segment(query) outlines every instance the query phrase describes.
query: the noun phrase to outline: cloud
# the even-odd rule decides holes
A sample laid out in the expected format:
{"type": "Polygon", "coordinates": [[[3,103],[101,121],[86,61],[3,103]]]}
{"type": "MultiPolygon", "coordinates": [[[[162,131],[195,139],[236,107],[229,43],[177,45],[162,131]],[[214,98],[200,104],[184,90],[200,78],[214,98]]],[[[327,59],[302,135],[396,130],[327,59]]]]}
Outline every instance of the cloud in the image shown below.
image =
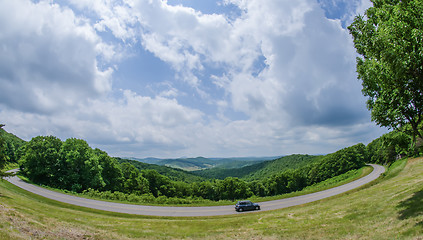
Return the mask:
{"type": "Polygon", "coordinates": [[[7,109],[0,112],[0,118],[10,123],[10,127],[19,126],[30,120],[34,122],[21,136],[27,139],[39,133],[46,135],[51,134],[64,138],[75,137],[85,139],[90,142],[109,147],[115,145],[137,145],[138,151],[145,150],[153,150],[169,148],[174,149],[190,147],[186,144],[194,143],[197,139],[191,137],[202,124],[203,115],[200,111],[181,106],[174,100],[161,97],[152,98],[140,96],[129,90],[124,90],[118,98],[105,97],[87,101],[84,105],[78,108],[67,108],[53,117],[34,113],[23,113],[19,111],[7,109]]]}
{"type": "Polygon", "coordinates": [[[244,15],[234,24],[241,29],[248,29],[248,33],[256,37],[265,60],[266,66],[256,77],[248,71],[233,72],[229,90],[234,108],[245,113],[254,118],[263,117],[277,119],[290,127],[309,125],[327,126],[334,125],[346,125],[366,121],[368,116],[366,110],[363,110],[364,100],[360,92],[360,83],[356,80],[355,65],[355,51],[347,31],[341,27],[340,22],[325,18],[323,11],[311,1],[290,2],[277,7],[273,1],[267,1],[265,5],[258,1],[243,1],[237,4],[244,8],[244,15]],[[277,27],[272,27],[276,19],[282,19],[277,27]],[[261,16],[267,16],[260,21],[261,16]]]}
{"type": "Polygon", "coordinates": [[[120,40],[125,41],[136,42],[136,30],[135,26],[137,21],[131,10],[132,5],[131,1],[119,1],[97,0],[71,0],[70,3],[78,9],[82,11],[88,11],[92,12],[96,15],[98,19],[93,25],[96,30],[100,32],[104,32],[110,30],[113,35],[120,40]]]}
{"type": "Polygon", "coordinates": [[[187,83],[197,89],[201,90],[205,81],[211,81],[225,91],[231,102],[227,105],[252,117],[269,116],[291,118],[291,123],[316,124],[332,124],[336,119],[338,124],[347,124],[358,120],[366,114],[362,110],[363,99],[359,91],[360,87],[356,80],[354,51],[350,37],[339,21],[327,19],[318,4],[313,1],[255,1],[235,1],[226,1],[226,4],[234,4],[242,10],[239,18],[231,21],[223,15],[211,14],[203,14],[189,7],[167,5],[166,1],[137,1],[135,5],[136,11],[144,30],[142,36],[143,46],[164,61],[172,65],[187,83]],[[199,76],[198,71],[206,72],[209,65],[220,66],[226,73],[220,76],[211,75],[209,79],[199,76]],[[261,57],[264,68],[257,73],[257,62],[261,57]],[[226,79],[219,82],[219,78],[226,79]]]}
{"type": "MultiPolygon", "coordinates": [[[[237,13],[204,14],[198,10],[180,5],[172,6],[162,0],[73,0],[61,5],[48,1],[33,2],[22,0],[0,2],[0,119],[6,123],[6,128],[27,139],[37,135],[53,134],[62,138],[75,137],[86,139],[93,145],[119,156],[150,156],[167,157],[184,156],[228,156],[273,155],[296,153],[326,153],[359,142],[369,142],[382,131],[371,123],[355,72],[355,51],[350,37],[344,26],[346,17],[328,18],[321,1],[305,0],[224,0],[221,5],[240,9],[237,13]],[[146,52],[152,53],[141,57],[155,57],[169,66],[175,79],[137,78],[125,86],[138,86],[137,90],[116,87],[114,76],[121,69],[132,70],[121,66],[127,59],[146,52]]],[[[351,16],[365,6],[365,0],[348,6],[342,16],[351,16]]]]}
{"type": "MultiPolygon", "coordinates": [[[[202,72],[209,64],[213,67],[221,67],[226,66],[226,68],[239,67],[243,68],[252,66],[254,60],[258,55],[258,49],[255,42],[251,40],[251,36],[238,34],[232,22],[223,15],[213,14],[204,14],[191,8],[180,6],[172,6],[167,4],[166,1],[154,1],[136,0],[134,11],[138,18],[142,28],[141,39],[143,46],[149,51],[162,60],[172,65],[175,70],[182,73],[181,79],[189,80],[193,79],[192,72],[202,72]]],[[[198,81],[186,81],[195,88],[199,86],[198,81]]]]}
{"type": "Polygon", "coordinates": [[[92,27],[82,18],[77,18],[71,10],[42,1],[35,3],[28,1],[19,0],[15,1],[0,1],[0,29],[1,35],[0,40],[1,44],[0,53],[0,103],[5,106],[24,111],[49,113],[56,111],[64,107],[76,105],[81,99],[106,93],[111,90],[111,77],[113,70],[110,68],[100,69],[97,62],[97,56],[102,55],[101,51],[97,53],[97,48],[104,50],[104,45],[92,27]]]}

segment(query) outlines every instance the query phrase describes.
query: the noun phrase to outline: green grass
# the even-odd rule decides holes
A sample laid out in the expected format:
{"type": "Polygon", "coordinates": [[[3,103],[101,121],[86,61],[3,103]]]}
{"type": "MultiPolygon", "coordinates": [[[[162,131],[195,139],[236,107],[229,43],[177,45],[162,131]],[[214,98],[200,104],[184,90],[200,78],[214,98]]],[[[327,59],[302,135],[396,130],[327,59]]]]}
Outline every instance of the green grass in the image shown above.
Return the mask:
{"type": "Polygon", "coordinates": [[[136,216],[124,214],[118,214],[77,207],[52,201],[24,191],[4,181],[0,181],[0,239],[153,239],[423,239],[423,233],[423,177],[423,158],[410,160],[407,164],[403,161],[391,167],[385,177],[359,189],[327,199],[295,207],[268,212],[262,211],[245,214],[220,217],[186,218],[154,217],[136,216]]]}

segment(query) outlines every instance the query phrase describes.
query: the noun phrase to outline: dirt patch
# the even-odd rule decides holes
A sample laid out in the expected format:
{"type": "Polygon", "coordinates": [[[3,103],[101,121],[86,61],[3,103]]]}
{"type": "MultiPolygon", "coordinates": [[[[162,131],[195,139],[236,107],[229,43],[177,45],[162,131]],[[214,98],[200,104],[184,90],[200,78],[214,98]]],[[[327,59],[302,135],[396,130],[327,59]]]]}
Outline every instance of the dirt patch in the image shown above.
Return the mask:
{"type": "Polygon", "coordinates": [[[421,157],[417,158],[409,159],[408,162],[410,164],[415,164],[417,162],[423,161],[423,157],[421,157]]]}

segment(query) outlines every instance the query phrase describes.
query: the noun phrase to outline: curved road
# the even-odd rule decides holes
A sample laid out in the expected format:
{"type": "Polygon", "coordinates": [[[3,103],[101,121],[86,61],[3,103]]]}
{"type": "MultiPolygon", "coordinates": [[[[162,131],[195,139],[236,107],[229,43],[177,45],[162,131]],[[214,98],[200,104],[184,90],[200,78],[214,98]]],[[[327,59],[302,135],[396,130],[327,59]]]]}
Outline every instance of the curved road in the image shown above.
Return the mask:
{"type": "MultiPolygon", "coordinates": [[[[66,203],[84,207],[107,211],[139,215],[160,216],[190,217],[199,216],[212,216],[236,214],[244,214],[245,212],[239,213],[234,210],[234,206],[190,207],[174,207],[148,206],[127,204],[108,202],[77,197],[56,192],[34,185],[27,183],[15,176],[6,179],[11,183],[23,189],[50,199],[66,203]]],[[[370,174],[364,177],[350,183],[323,191],[300,196],[285,199],[263,202],[259,203],[263,211],[285,208],[312,202],[340,194],[362,186],[378,178],[385,170],[384,166],[370,164],[374,169],[370,174]]]]}

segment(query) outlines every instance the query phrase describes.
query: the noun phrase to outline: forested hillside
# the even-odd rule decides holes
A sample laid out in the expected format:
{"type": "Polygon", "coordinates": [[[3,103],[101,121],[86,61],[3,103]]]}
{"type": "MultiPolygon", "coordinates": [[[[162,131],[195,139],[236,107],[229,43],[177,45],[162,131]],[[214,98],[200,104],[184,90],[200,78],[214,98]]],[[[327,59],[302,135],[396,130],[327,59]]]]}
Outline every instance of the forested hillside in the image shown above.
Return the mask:
{"type": "Polygon", "coordinates": [[[281,160],[270,161],[269,166],[272,170],[262,168],[262,172],[256,174],[263,177],[255,181],[246,181],[236,177],[227,177],[222,180],[215,179],[207,181],[183,171],[167,169],[163,171],[171,177],[161,174],[151,166],[137,162],[126,160],[118,161],[99,149],[91,149],[85,140],[71,138],[64,141],[52,136],[34,138],[26,144],[24,154],[20,162],[21,173],[36,183],[77,192],[88,192],[92,194],[99,194],[122,198],[123,194],[128,194],[132,196],[139,196],[150,199],[165,199],[170,198],[189,199],[230,200],[247,198],[253,195],[260,196],[271,196],[299,190],[305,187],[360,167],[364,166],[365,147],[362,143],[322,157],[305,156],[299,155],[286,158],[285,162],[281,160]],[[296,169],[285,169],[296,165],[296,169]],[[308,160],[313,162],[310,164],[306,164],[308,160]],[[274,168],[280,167],[279,171],[274,168]]]}
{"type": "Polygon", "coordinates": [[[9,133],[2,128],[0,128],[0,137],[4,140],[4,144],[1,149],[5,155],[6,157],[6,161],[11,162],[17,163],[21,156],[23,152],[23,151],[22,147],[25,145],[25,141],[23,140],[11,133],[9,133]]]}
{"type": "Polygon", "coordinates": [[[72,138],[63,141],[53,136],[39,136],[26,143],[15,136],[2,131],[2,152],[8,161],[19,162],[21,173],[36,183],[77,192],[85,192],[92,195],[98,195],[104,198],[137,201],[160,203],[168,202],[187,203],[203,199],[216,201],[246,198],[253,196],[272,196],[300,190],[314,184],[364,166],[365,162],[391,163],[400,156],[421,154],[421,148],[411,145],[409,136],[398,131],[394,131],[375,140],[367,146],[360,144],[345,148],[331,154],[319,156],[301,155],[292,155],[236,169],[224,169],[218,168],[194,173],[162,166],[124,159],[110,157],[107,153],[99,149],[92,149],[84,140],[72,138]]]}
{"type": "Polygon", "coordinates": [[[198,157],[196,158],[191,158],[171,159],[164,159],[159,161],[158,164],[161,165],[167,166],[169,167],[182,169],[188,171],[198,170],[203,169],[207,169],[215,166],[216,164],[217,163],[209,159],[202,157],[198,157]]]}
{"type": "Polygon", "coordinates": [[[145,163],[134,160],[125,159],[119,158],[114,158],[121,164],[125,162],[130,164],[134,166],[139,170],[154,170],[156,171],[160,174],[170,178],[171,180],[176,181],[181,181],[189,183],[193,182],[197,182],[205,180],[205,178],[196,175],[186,171],[169,167],[152,164],[145,163]]]}
{"type": "Polygon", "coordinates": [[[183,158],[169,159],[147,158],[142,159],[138,158],[126,158],[132,160],[134,160],[146,163],[164,166],[181,169],[187,171],[198,171],[207,169],[218,168],[228,169],[233,168],[239,168],[257,163],[268,160],[272,160],[277,157],[251,157],[229,158],[213,158],[198,157],[194,158],[183,158]]]}
{"type": "Polygon", "coordinates": [[[208,170],[194,171],[193,173],[206,178],[224,179],[227,177],[236,177],[241,178],[247,180],[258,180],[276,174],[276,173],[290,169],[296,169],[304,166],[311,163],[319,158],[319,156],[304,155],[294,154],[296,155],[285,156],[274,160],[264,161],[251,165],[240,168],[232,169],[218,168],[206,169],[208,170]]]}

